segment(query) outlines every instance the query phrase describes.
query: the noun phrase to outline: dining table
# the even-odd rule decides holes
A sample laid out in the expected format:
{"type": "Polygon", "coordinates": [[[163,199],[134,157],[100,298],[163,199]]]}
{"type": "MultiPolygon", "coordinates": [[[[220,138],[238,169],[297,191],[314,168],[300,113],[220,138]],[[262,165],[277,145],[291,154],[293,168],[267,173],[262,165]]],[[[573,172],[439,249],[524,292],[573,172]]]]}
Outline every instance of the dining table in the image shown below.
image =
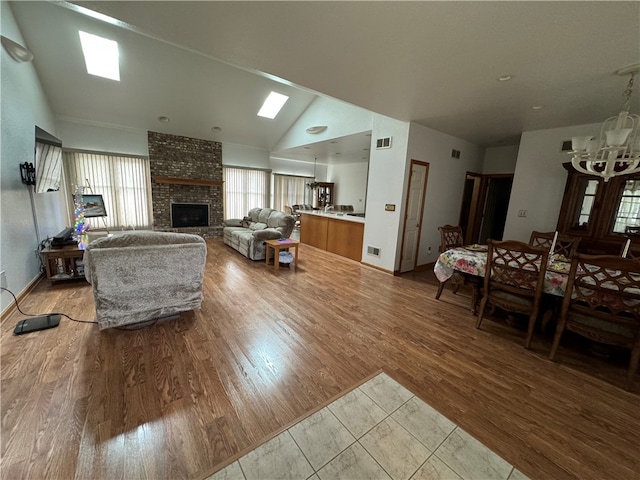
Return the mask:
{"type": "MultiPolygon", "coordinates": [[[[445,251],[440,254],[434,266],[434,274],[439,281],[444,283],[452,277],[455,271],[483,278],[486,271],[488,246],[475,244],[467,246],[457,247],[445,251]]],[[[564,257],[560,255],[552,255],[546,270],[543,289],[545,293],[560,297],[564,296],[567,285],[570,262],[564,257]]]]}

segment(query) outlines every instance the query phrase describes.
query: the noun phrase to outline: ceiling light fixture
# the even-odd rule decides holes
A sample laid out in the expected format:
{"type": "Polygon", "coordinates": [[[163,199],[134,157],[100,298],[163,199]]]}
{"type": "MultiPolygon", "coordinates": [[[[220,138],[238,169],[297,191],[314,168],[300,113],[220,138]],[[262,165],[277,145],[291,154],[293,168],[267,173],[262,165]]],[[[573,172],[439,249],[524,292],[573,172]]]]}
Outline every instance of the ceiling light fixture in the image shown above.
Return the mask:
{"type": "Polygon", "coordinates": [[[274,119],[277,115],[288,99],[290,97],[271,91],[267,98],[263,104],[257,115],[265,118],[274,119]]]}
{"type": "Polygon", "coordinates": [[[512,75],[506,74],[498,77],[497,78],[498,81],[503,82],[508,81],[512,79],[512,75]]]}
{"type": "Polygon", "coordinates": [[[544,108],[544,105],[534,105],[530,108],[532,108],[532,110],[540,110],[544,108]]]}
{"type": "Polygon", "coordinates": [[[118,42],[108,39],[79,30],[79,34],[87,71],[88,74],[94,75],[113,80],[120,81],[118,42]]]}
{"type": "Polygon", "coordinates": [[[328,128],[325,124],[324,126],[313,126],[306,129],[306,132],[310,134],[318,134],[324,131],[328,128]]]}
{"type": "Polygon", "coordinates": [[[156,119],[160,122],[163,123],[168,123],[170,122],[170,118],[166,116],[160,116],[156,119]]]}
{"type": "Polygon", "coordinates": [[[606,119],[602,125],[599,138],[595,139],[591,136],[572,137],[572,149],[569,153],[573,167],[581,173],[603,177],[606,183],[612,177],[640,172],[640,140],[639,129],[640,117],[635,114],[630,114],[630,100],[633,89],[634,77],[640,70],[640,63],[617,70],[619,76],[630,75],[627,86],[623,93],[624,100],[620,112],[615,116],[606,119]]]}
{"type": "Polygon", "coordinates": [[[31,62],[34,58],[32,53],[25,47],[10,39],[0,34],[0,40],[2,45],[10,56],[17,62],[20,63],[31,62]]]}
{"type": "Polygon", "coordinates": [[[211,131],[215,133],[220,133],[222,130],[222,128],[218,126],[215,126],[211,128],[211,131]]]}

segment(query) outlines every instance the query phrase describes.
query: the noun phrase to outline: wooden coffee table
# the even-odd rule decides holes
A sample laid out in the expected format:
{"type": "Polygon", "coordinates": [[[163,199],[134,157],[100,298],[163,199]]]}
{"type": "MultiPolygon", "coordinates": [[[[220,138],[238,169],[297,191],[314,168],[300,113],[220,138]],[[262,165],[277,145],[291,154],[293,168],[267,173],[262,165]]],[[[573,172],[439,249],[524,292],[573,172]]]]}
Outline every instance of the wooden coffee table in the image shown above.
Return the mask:
{"type": "Polygon", "coordinates": [[[269,265],[269,253],[272,248],[274,252],[274,270],[279,271],[279,254],[281,250],[289,249],[291,248],[295,249],[293,268],[294,272],[298,261],[298,249],[299,241],[291,239],[287,239],[281,240],[278,239],[274,240],[266,240],[266,249],[265,253],[266,257],[266,264],[269,265]]]}

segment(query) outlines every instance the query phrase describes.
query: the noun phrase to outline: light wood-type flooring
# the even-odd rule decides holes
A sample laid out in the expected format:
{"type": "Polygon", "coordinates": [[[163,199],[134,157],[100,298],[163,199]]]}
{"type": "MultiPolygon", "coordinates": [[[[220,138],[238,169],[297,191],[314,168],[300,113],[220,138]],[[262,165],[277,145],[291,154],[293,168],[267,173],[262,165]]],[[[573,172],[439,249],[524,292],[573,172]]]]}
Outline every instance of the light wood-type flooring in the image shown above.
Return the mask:
{"type": "MultiPolygon", "coordinates": [[[[216,239],[209,239],[203,308],[140,330],[98,330],[96,326],[63,320],[58,328],[14,337],[14,324],[23,317],[18,312],[3,319],[1,326],[1,479],[136,479],[203,478],[219,464],[255,444],[379,370],[387,372],[415,394],[532,479],[635,479],[640,472],[640,374],[631,393],[623,389],[626,367],[623,359],[594,357],[578,342],[560,347],[556,363],[548,361],[550,338],[536,331],[531,351],[523,348],[525,332],[489,318],[477,331],[466,291],[454,294],[447,288],[438,302],[432,273],[427,271],[397,277],[301,244],[297,272],[283,269],[277,274],[262,262],[251,262],[216,239]]],[[[43,280],[21,304],[23,311],[34,313],[61,311],[81,320],[95,318],[91,287],[84,282],[50,285],[43,280]]]]}

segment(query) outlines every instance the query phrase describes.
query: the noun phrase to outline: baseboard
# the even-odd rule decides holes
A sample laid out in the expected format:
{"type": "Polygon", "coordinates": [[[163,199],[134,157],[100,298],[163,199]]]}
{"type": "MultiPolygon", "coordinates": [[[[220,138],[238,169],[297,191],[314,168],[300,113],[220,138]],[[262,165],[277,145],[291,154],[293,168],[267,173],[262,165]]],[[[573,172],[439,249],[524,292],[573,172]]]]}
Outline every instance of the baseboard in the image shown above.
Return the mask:
{"type": "Polygon", "coordinates": [[[384,269],[375,265],[370,264],[365,262],[361,262],[361,264],[366,266],[389,274],[394,275],[394,272],[390,270],[384,269]]]}
{"type": "MultiPolygon", "coordinates": [[[[19,293],[16,296],[18,303],[22,303],[22,300],[24,300],[38,284],[41,280],[45,278],[44,274],[39,274],[19,293]]],[[[16,303],[12,299],[11,303],[0,313],[0,325],[8,318],[13,315],[14,312],[17,311],[16,303]]]]}

